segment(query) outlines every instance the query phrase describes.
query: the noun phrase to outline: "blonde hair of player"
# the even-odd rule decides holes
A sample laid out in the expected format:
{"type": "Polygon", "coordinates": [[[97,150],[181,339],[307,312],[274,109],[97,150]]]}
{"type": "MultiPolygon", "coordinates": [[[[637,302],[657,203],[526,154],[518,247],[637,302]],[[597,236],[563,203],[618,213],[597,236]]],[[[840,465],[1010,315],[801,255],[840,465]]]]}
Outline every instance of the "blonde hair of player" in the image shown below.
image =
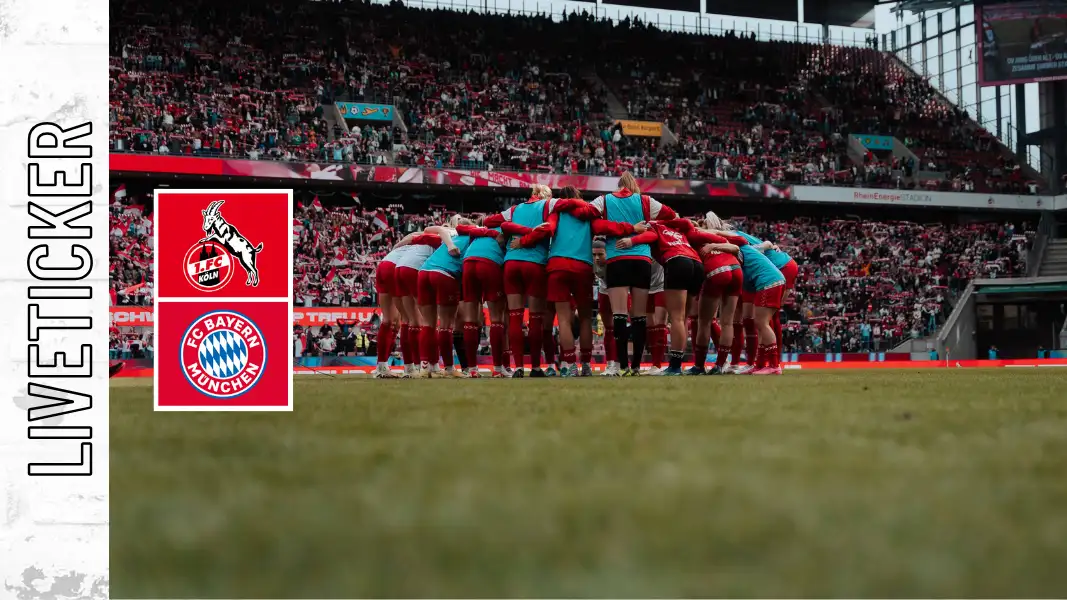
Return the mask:
{"type": "Polygon", "coordinates": [[[450,216],[447,222],[447,226],[454,231],[460,225],[473,225],[474,223],[471,219],[464,217],[461,214],[457,213],[451,216],[450,216]]]}
{"type": "Polygon", "coordinates": [[[549,186],[542,184],[535,184],[531,186],[531,198],[547,200],[552,199],[552,191],[549,186]]]}
{"type": "Polygon", "coordinates": [[[625,189],[634,194],[641,194],[641,190],[635,177],[631,172],[627,171],[620,176],[618,184],[620,189],[625,189]]]}
{"type": "Polygon", "coordinates": [[[724,221],[713,211],[709,211],[705,213],[704,224],[704,228],[713,231],[731,231],[734,229],[731,223],[724,221]]]}

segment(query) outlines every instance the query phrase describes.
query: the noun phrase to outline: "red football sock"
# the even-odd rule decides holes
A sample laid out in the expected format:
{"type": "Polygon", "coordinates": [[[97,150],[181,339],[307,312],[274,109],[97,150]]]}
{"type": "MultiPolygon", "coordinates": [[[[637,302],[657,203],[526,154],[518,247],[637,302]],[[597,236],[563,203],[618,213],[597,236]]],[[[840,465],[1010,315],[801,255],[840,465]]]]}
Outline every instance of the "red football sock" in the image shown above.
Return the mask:
{"type": "Polygon", "coordinates": [[[377,339],[377,363],[385,363],[388,357],[391,344],[394,334],[391,323],[383,321],[380,326],[377,339]]]}
{"type": "Polygon", "coordinates": [[[691,347],[695,352],[697,347],[698,327],[699,320],[696,318],[691,316],[686,319],[687,332],[689,333],[691,347]]]}
{"type": "Polygon", "coordinates": [[[758,339],[755,322],[753,318],[744,318],[743,322],[745,333],[745,350],[747,363],[753,366],[756,362],[758,339]]]}
{"type": "Polygon", "coordinates": [[[524,364],[524,356],[523,309],[509,310],[508,336],[510,349],[512,353],[516,369],[523,368],[524,364]]]}
{"type": "Polygon", "coordinates": [[[714,345],[718,345],[721,335],[722,330],[717,318],[711,322],[711,334],[710,342],[714,345]]]}
{"type": "Polygon", "coordinates": [[[745,337],[744,329],[741,322],[735,322],[733,325],[733,340],[731,348],[731,363],[733,366],[737,366],[741,364],[741,354],[744,347],[745,337]]]}
{"type": "Polygon", "coordinates": [[[760,343],[757,347],[755,363],[755,369],[761,369],[767,366],[767,354],[769,346],[760,343]]]}
{"type": "Polygon", "coordinates": [[[437,331],[437,341],[442,358],[445,367],[451,367],[454,365],[453,344],[453,329],[439,328],[437,331]]]}
{"type": "Polygon", "coordinates": [[[609,362],[613,362],[617,360],[613,328],[606,325],[611,322],[610,318],[605,323],[603,341],[605,356],[605,360],[609,362]]]}
{"type": "Polygon", "coordinates": [[[408,338],[411,348],[410,352],[412,361],[411,364],[418,364],[421,359],[420,349],[421,343],[421,327],[417,325],[409,326],[408,338]]]}
{"type": "Polygon", "coordinates": [[[545,359],[545,364],[551,366],[556,364],[556,341],[551,328],[543,329],[543,348],[545,359]]]}
{"type": "MultiPolygon", "coordinates": [[[[421,352],[421,361],[427,362],[431,365],[437,364],[439,356],[437,345],[437,333],[435,327],[423,326],[419,328],[419,344],[421,352]]],[[[449,346],[452,341],[449,340],[449,346]]]]}
{"type": "Polygon", "coordinates": [[[494,367],[498,367],[503,366],[504,350],[506,333],[505,326],[501,323],[492,323],[490,326],[490,342],[492,358],[494,367]]]}
{"type": "Polygon", "coordinates": [[[543,313],[536,313],[531,311],[529,318],[529,338],[531,369],[541,369],[541,354],[544,344],[543,339],[544,335],[544,331],[543,327],[544,317],[543,313]]]}
{"type": "Polygon", "coordinates": [[[468,322],[463,324],[463,330],[464,348],[467,359],[467,365],[472,368],[477,368],[477,354],[480,338],[480,329],[475,322],[468,322]]]}
{"type": "Polygon", "coordinates": [[[662,367],[663,360],[666,348],[666,326],[655,325],[651,328],[649,344],[652,363],[653,367],[662,367]]]}
{"type": "Polygon", "coordinates": [[[769,367],[776,368],[780,366],[780,360],[781,356],[778,344],[773,344],[767,347],[766,357],[769,367]]]}
{"type": "Polygon", "coordinates": [[[580,362],[583,364],[590,364],[592,357],[592,349],[581,348],[580,353],[580,362]]]}
{"type": "Polygon", "coordinates": [[[410,329],[409,325],[405,323],[402,323],[400,329],[400,340],[402,357],[405,365],[410,365],[413,361],[413,356],[411,352],[410,329]]]}
{"type": "Polygon", "coordinates": [[[562,351],[561,356],[561,361],[567,363],[572,364],[576,364],[576,353],[574,349],[562,351]]]}
{"type": "Polygon", "coordinates": [[[727,346],[717,345],[716,348],[717,353],[716,360],[716,364],[721,370],[725,365],[728,357],[731,352],[732,348],[727,346]]]}

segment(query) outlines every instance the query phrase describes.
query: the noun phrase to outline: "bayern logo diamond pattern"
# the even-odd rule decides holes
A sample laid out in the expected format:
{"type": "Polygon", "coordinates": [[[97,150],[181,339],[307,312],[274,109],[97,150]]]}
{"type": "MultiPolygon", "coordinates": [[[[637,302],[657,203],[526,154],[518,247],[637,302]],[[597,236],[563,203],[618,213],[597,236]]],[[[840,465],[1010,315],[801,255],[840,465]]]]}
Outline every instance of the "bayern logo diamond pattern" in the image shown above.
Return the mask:
{"type": "Polygon", "coordinates": [[[200,365],[208,375],[222,379],[233,377],[242,371],[248,363],[248,349],[246,343],[236,332],[226,330],[212,332],[206,336],[200,346],[198,356],[200,365]]]}

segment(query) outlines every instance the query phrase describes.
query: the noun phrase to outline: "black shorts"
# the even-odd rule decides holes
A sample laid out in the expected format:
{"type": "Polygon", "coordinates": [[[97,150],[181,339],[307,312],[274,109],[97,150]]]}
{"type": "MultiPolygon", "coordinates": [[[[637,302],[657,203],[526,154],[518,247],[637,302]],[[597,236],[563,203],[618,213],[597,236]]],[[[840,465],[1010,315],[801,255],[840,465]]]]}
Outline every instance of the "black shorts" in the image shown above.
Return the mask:
{"type": "Polygon", "coordinates": [[[638,258],[626,258],[609,262],[606,266],[605,278],[608,289],[615,288],[634,288],[648,290],[651,285],[651,265],[649,261],[638,258]]]}
{"type": "Polygon", "coordinates": [[[703,266],[701,262],[684,256],[677,256],[668,260],[664,266],[664,290],[685,290],[691,295],[697,295],[701,291],[705,279],[703,266]]]}

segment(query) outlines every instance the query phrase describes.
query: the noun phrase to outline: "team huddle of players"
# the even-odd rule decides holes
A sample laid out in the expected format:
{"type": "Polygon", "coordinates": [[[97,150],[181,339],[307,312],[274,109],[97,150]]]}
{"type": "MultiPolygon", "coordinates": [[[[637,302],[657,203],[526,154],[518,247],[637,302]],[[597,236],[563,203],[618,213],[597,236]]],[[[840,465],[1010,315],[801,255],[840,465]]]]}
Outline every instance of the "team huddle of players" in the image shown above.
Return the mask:
{"type": "Polygon", "coordinates": [[[556,376],[556,342],[552,335],[552,323],[559,317],[559,376],[591,376],[594,287],[599,287],[598,311],[603,321],[607,376],[638,376],[646,344],[652,356],[653,368],[643,374],[780,374],[781,325],[777,314],[785,294],[795,283],[798,265],[775,245],[731,228],[710,211],[701,223],[679,218],[673,210],[641,192],[631,173],[621,176],[618,190],[586,203],[576,188],[564,188],[557,198],[547,186],[534,185],[529,201],[475,221],[454,214],[446,225],[430,227],[402,239],[377,267],[376,287],[383,313],[375,378],[395,378],[385,363],[399,334],[405,377],[480,377],[477,353],[486,310],[489,318],[492,377],[524,377],[524,354],[529,347],[532,377],[556,376]],[[462,327],[462,344],[455,344],[466,368],[456,368],[453,358],[454,332],[462,327]],[[682,358],[688,341],[692,341],[695,364],[683,373],[682,358]],[[710,346],[716,348],[716,364],[708,368],[705,364],[710,346]],[[664,354],[670,359],[662,369],[664,354]]]}

